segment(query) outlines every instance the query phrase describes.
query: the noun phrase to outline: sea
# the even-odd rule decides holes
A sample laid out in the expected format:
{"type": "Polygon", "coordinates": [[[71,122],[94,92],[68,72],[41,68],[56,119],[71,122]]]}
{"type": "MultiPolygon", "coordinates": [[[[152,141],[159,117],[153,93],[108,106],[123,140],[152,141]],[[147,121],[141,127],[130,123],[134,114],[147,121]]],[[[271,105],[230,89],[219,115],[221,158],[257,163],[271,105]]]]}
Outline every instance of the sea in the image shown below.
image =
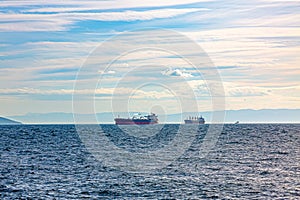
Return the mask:
{"type": "Polygon", "coordinates": [[[174,125],[148,126],[132,126],[118,127],[114,125],[84,125],[80,128],[74,125],[0,125],[0,199],[300,199],[300,124],[226,124],[218,134],[213,134],[208,137],[210,125],[195,126],[172,124],[174,125]],[[187,133],[188,137],[178,137],[187,133]],[[88,140],[90,134],[92,139],[88,140]],[[97,135],[98,139],[94,140],[97,135]]]}

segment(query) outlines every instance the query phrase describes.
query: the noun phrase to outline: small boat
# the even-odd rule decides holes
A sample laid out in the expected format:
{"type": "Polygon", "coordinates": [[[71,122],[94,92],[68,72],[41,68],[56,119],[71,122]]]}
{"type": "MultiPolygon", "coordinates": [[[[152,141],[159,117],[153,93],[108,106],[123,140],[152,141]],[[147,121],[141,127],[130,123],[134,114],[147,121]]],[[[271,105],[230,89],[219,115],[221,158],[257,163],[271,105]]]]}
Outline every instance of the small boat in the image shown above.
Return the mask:
{"type": "Polygon", "coordinates": [[[239,124],[239,121],[237,121],[233,124],[239,124]]]}

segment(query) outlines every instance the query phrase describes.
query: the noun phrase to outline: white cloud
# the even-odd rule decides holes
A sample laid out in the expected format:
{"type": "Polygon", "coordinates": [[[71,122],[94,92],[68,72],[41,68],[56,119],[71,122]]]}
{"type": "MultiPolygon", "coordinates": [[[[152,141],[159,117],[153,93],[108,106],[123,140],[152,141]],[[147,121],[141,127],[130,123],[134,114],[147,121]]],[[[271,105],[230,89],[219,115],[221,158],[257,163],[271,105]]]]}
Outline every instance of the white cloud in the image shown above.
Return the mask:
{"type": "MultiPolygon", "coordinates": [[[[242,66],[249,67],[252,69],[256,68],[260,71],[266,70],[268,71],[272,68],[282,69],[293,68],[299,64],[299,56],[297,56],[300,49],[299,43],[297,42],[295,38],[300,37],[300,28],[296,27],[240,27],[238,28],[231,28],[192,32],[182,32],[198,42],[214,62],[216,66],[242,66]]],[[[256,71],[250,71],[247,73],[252,73],[256,71]]]]}
{"type": "Polygon", "coordinates": [[[228,96],[233,97],[239,97],[256,96],[263,96],[268,95],[268,89],[264,88],[254,87],[234,87],[236,88],[232,88],[228,89],[227,94],[228,96]]]}
{"type": "Polygon", "coordinates": [[[24,87],[25,88],[16,88],[4,89],[0,89],[0,94],[3,95],[71,95],[75,94],[78,95],[82,95],[82,97],[85,97],[89,95],[97,95],[96,99],[107,98],[111,99],[113,97],[118,98],[122,98],[143,99],[158,99],[172,97],[172,95],[167,91],[146,91],[138,89],[126,88],[123,87],[119,88],[99,88],[94,90],[92,89],[81,89],[77,90],[69,89],[40,89],[24,87]]]}
{"type": "Polygon", "coordinates": [[[168,76],[181,77],[188,78],[193,77],[193,75],[187,72],[183,71],[179,69],[170,69],[172,68],[168,69],[162,72],[162,74],[168,76]]]}
{"type": "Polygon", "coordinates": [[[110,21],[126,21],[145,20],[149,20],[163,18],[168,18],[173,17],[184,14],[195,12],[203,11],[203,9],[193,8],[189,8],[185,9],[160,9],[156,10],[138,11],[129,11],[131,10],[120,12],[113,12],[91,13],[85,13],[59,14],[59,17],[68,18],[70,18],[76,20],[89,20],[110,21]]]}
{"type": "Polygon", "coordinates": [[[252,18],[240,20],[235,20],[234,23],[239,26],[248,26],[250,27],[254,25],[258,27],[263,26],[274,26],[272,27],[279,26],[298,26],[300,22],[300,14],[290,13],[286,14],[278,15],[271,15],[267,17],[259,18],[252,18]]]}
{"type": "Polygon", "coordinates": [[[216,0],[188,0],[182,1],[166,0],[160,1],[162,0],[145,0],[141,1],[129,0],[113,0],[107,1],[89,0],[83,1],[73,0],[63,1],[59,0],[43,1],[38,0],[36,1],[4,1],[0,3],[2,7],[28,7],[31,9],[25,10],[29,12],[64,12],[83,11],[94,10],[117,9],[140,8],[154,7],[158,7],[175,6],[203,2],[210,2],[216,0]],[[41,7],[32,9],[30,6],[41,7]]]}
{"type": "Polygon", "coordinates": [[[98,71],[100,74],[105,75],[111,75],[116,73],[117,72],[113,70],[105,71],[100,71],[102,70],[98,71]]]}
{"type": "Polygon", "coordinates": [[[106,73],[108,74],[115,74],[116,72],[112,70],[111,70],[106,73]]]}
{"type": "Polygon", "coordinates": [[[73,92],[73,90],[62,89],[58,90],[52,89],[54,90],[44,90],[32,88],[24,87],[24,88],[2,89],[0,89],[0,94],[19,94],[19,95],[24,94],[30,95],[37,94],[47,95],[60,94],[72,94],[73,92]]]}
{"type": "MultiPolygon", "coordinates": [[[[259,86],[254,82],[242,82],[223,82],[225,94],[226,110],[251,109],[278,109],[283,108],[292,109],[299,108],[300,94],[300,83],[290,86],[278,86],[270,84],[266,85],[259,86]]],[[[198,97],[201,104],[209,94],[209,89],[206,84],[204,80],[193,80],[188,82],[195,92],[196,97],[198,97]]]]}
{"type": "Polygon", "coordinates": [[[206,9],[192,8],[188,8],[184,9],[161,9],[142,11],[134,11],[130,10],[119,12],[112,12],[90,13],[62,13],[52,14],[12,13],[0,13],[0,22],[5,22],[0,24],[0,31],[57,31],[66,30],[68,26],[72,26],[75,22],[85,20],[112,21],[128,21],[145,20],[149,20],[165,18],[169,18],[181,15],[205,10],[206,9]]]}

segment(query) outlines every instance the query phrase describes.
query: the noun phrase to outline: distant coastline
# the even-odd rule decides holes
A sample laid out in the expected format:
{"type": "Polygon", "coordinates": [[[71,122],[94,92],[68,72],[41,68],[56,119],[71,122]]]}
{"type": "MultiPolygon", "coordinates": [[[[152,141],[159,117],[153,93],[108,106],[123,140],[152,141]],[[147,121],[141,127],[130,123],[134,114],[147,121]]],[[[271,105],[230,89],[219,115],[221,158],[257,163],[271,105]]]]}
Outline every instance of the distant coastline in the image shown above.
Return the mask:
{"type": "Polygon", "coordinates": [[[2,117],[0,117],[0,125],[20,125],[23,123],[14,120],[2,117]]]}
{"type": "MultiPolygon", "coordinates": [[[[228,124],[232,124],[238,121],[242,124],[245,123],[300,123],[300,109],[269,109],[257,110],[246,109],[242,110],[229,110],[225,111],[225,118],[224,123],[228,124]]],[[[54,112],[52,113],[30,113],[23,115],[8,116],[7,118],[16,120],[28,124],[74,124],[73,113],[54,112]]],[[[210,124],[213,113],[211,112],[206,112],[196,113],[187,112],[181,113],[169,114],[165,116],[158,115],[159,117],[159,123],[183,123],[183,120],[187,117],[201,114],[205,119],[208,124],[210,124]]],[[[126,116],[134,114],[134,112],[131,113],[123,112],[118,113],[105,112],[101,113],[97,113],[96,116],[99,122],[103,124],[109,124],[114,123],[113,118],[118,115],[126,117],[126,116]]],[[[79,114],[82,123],[89,124],[95,116],[95,114],[79,114]]]]}

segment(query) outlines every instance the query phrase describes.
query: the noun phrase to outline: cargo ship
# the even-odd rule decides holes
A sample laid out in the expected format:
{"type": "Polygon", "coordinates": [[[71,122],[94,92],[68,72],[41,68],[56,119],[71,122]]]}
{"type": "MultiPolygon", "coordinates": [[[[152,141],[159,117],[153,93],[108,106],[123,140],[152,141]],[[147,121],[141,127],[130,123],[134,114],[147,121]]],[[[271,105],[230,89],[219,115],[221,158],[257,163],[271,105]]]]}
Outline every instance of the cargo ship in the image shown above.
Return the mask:
{"type": "Polygon", "coordinates": [[[184,119],[185,124],[205,124],[205,120],[202,116],[198,117],[190,117],[192,116],[188,117],[185,121],[184,119]]]}
{"type": "Polygon", "coordinates": [[[146,115],[142,115],[139,113],[135,114],[134,114],[132,118],[122,118],[118,117],[114,119],[116,125],[143,125],[156,124],[158,123],[158,119],[157,115],[153,113],[146,115]]]}

